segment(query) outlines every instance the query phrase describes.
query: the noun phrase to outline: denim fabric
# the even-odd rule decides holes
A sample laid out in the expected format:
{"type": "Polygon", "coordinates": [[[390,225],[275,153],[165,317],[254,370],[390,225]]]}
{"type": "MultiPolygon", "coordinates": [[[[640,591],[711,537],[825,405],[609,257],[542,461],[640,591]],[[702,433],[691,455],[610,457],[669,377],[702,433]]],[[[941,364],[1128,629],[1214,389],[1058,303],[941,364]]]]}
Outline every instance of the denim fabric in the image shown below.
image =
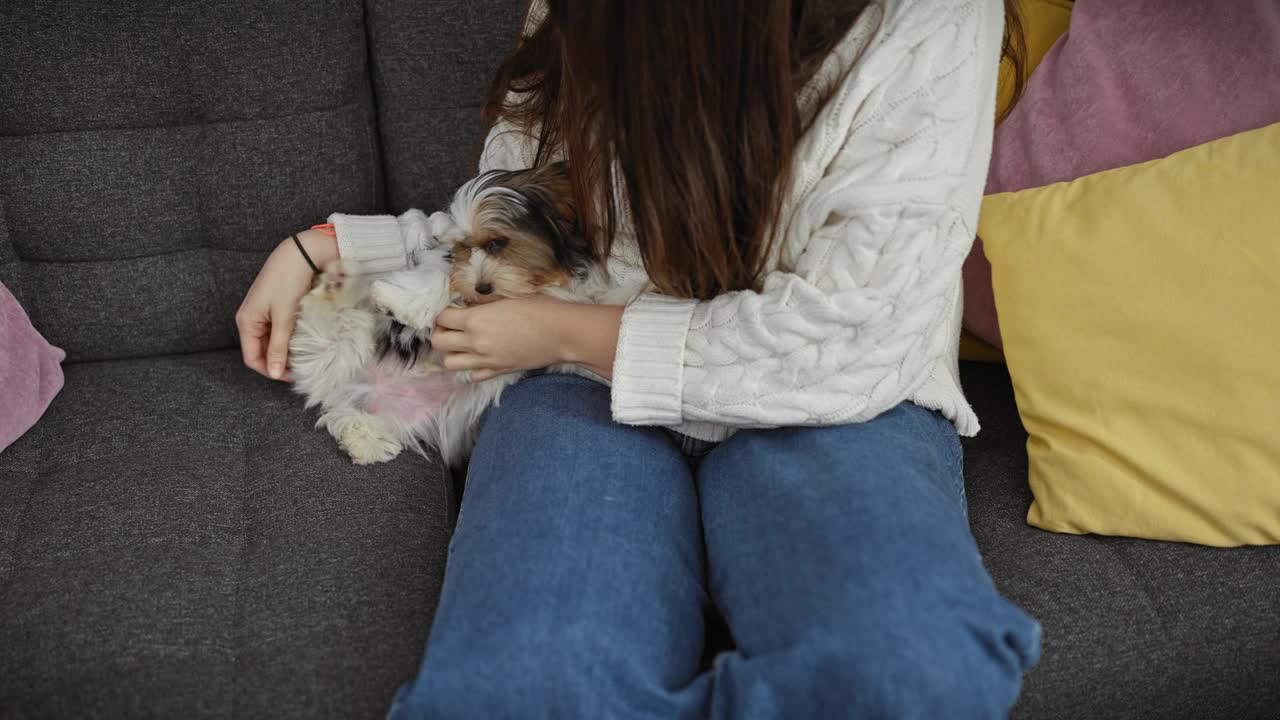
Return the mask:
{"type": "Polygon", "coordinates": [[[693,471],[666,432],[612,423],[608,388],[580,378],[544,374],[514,385],[486,420],[472,463],[448,562],[443,592],[421,670],[393,701],[390,718],[789,718],[1005,718],[1018,693],[1021,674],[1039,658],[1040,626],[996,593],[965,520],[960,448],[954,427],[936,414],[906,403],[868,423],[840,427],[741,431],[709,452],[693,471]],[[708,617],[713,608],[724,616],[735,646],[702,665],[708,617]]]}

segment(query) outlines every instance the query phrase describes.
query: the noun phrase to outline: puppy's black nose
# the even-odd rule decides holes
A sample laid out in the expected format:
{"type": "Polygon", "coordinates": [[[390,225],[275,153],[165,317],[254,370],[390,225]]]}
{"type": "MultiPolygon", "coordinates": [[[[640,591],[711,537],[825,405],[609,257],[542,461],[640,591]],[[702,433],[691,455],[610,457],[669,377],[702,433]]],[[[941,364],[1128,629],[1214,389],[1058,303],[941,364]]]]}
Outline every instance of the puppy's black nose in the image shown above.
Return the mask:
{"type": "Polygon", "coordinates": [[[482,295],[488,295],[493,292],[493,288],[492,284],[486,282],[476,284],[475,288],[476,292],[482,295]]]}

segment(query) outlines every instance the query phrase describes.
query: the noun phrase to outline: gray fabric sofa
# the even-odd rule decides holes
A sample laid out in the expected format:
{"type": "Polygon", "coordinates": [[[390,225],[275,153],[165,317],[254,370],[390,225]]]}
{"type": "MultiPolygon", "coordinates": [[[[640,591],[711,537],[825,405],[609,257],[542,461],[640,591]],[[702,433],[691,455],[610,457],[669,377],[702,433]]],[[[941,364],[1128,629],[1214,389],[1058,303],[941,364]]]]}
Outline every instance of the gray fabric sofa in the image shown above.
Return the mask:
{"type": "MultiPolygon", "coordinates": [[[[232,314],[270,247],[287,233],[338,211],[369,213],[438,206],[466,175],[481,134],[477,109],[487,78],[518,26],[520,0],[222,0],[180,4],[143,0],[6,0],[0,4],[0,275],[50,341],[67,350],[66,386],[39,425],[0,455],[0,718],[380,718],[395,687],[414,672],[430,623],[459,494],[438,463],[407,456],[373,469],[353,467],[285,386],[261,379],[240,365],[232,314]]],[[[972,526],[1000,588],[1045,623],[1044,659],[1029,675],[1014,717],[1039,719],[1120,718],[1267,720],[1280,719],[1280,548],[1215,549],[1135,540],[1053,535],[1026,527],[1025,439],[1004,368],[965,366],[966,389],[986,429],[965,447],[972,526]]]]}

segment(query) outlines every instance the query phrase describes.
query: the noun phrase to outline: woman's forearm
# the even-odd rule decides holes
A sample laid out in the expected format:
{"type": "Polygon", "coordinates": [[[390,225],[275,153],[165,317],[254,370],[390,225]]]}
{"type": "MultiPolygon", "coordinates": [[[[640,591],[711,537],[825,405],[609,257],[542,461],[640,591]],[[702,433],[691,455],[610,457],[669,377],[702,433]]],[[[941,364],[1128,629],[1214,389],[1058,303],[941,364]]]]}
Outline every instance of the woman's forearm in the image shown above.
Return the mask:
{"type": "Polygon", "coordinates": [[[564,360],[579,365],[604,378],[611,379],[624,306],[618,305],[569,304],[557,309],[555,319],[563,350],[564,360]]]}
{"type": "Polygon", "coordinates": [[[298,237],[310,258],[320,269],[324,269],[325,265],[339,257],[338,245],[335,237],[316,229],[310,229],[298,233],[298,237]]]}

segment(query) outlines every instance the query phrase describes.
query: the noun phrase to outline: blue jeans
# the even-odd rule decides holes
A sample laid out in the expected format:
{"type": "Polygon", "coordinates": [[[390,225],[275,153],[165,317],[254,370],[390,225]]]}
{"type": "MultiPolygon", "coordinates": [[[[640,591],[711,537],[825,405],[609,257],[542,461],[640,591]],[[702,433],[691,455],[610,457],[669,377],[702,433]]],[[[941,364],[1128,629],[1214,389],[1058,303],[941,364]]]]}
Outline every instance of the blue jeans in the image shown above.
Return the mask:
{"type": "Polygon", "coordinates": [[[470,468],[438,610],[419,675],[396,695],[390,719],[683,718],[878,718],[1005,718],[1018,693],[1021,674],[1039,658],[1039,626],[996,592],[967,525],[959,441],[951,423],[908,402],[868,423],[835,427],[741,431],[705,455],[694,468],[660,429],[620,425],[611,421],[609,389],[582,378],[542,374],[511,386],[485,422],[470,468]],[[718,610],[732,634],[733,648],[702,664],[708,616],[718,610]]]}

